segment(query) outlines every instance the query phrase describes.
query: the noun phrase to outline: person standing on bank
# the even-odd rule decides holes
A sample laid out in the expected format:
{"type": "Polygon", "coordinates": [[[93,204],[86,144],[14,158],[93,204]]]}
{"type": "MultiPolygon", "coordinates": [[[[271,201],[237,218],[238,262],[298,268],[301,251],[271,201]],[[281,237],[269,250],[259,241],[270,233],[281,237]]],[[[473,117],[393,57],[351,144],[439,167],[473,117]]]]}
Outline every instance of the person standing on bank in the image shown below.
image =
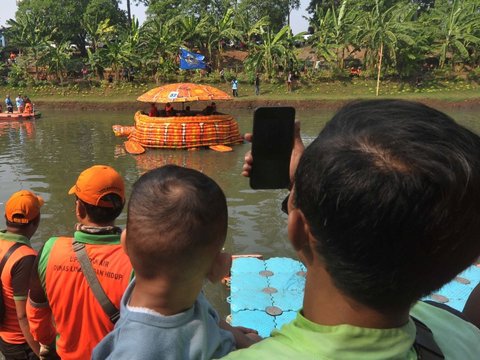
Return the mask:
{"type": "Polygon", "coordinates": [[[292,92],[292,86],[293,76],[291,71],[290,70],[287,76],[287,92],[292,92]]]}
{"type": "Polygon", "coordinates": [[[255,89],[255,94],[258,96],[260,93],[260,78],[258,73],[257,73],[254,81],[255,89]]]}
{"type": "Polygon", "coordinates": [[[31,359],[36,359],[39,352],[39,344],[32,338],[26,314],[26,303],[28,292],[30,275],[36,256],[36,251],[31,247],[30,240],[38,228],[40,220],[40,209],[44,202],[42,198],[27,190],[22,190],[13,194],[5,204],[6,230],[0,231],[0,261],[2,292],[5,312],[3,317],[0,321],[0,350],[6,360],[31,359]]]}
{"type": "Polygon", "coordinates": [[[232,92],[232,96],[234,97],[238,97],[238,80],[235,78],[233,78],[231,82],[232,92]]]}
{"type": "Polygon", "coordinates": [[[112,167],[101,165],[95,165],[82,172],[68,194],[75,195],[75,208],[78,221],[73,237],[54,237],[49,239],[40,251],[32,272],[27,313],[32,335],[41,345],[40,354],[55,354],[55,349],[61,359],[76,360],[90,359],[93,349],[101,339],[112,330],[119,315],[118,311],[121,298],[131,278],[132,267],[120,244],[121,229],[113,224],[123,210],[125,199],[125,188],[123,179],[112,167]]]}

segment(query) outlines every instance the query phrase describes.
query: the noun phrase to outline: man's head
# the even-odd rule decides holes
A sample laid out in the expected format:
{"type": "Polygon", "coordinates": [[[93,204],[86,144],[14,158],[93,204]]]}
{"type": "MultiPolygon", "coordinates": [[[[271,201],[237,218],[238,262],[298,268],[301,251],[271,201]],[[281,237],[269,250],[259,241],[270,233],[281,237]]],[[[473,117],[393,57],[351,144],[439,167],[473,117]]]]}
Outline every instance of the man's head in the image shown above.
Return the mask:
{"type": "Polygon", "coordinates": [[[5,204],[5,214],[7,229],[9,231],[21,234],[29,238],[34,234],[38,227],[40,220],[40,209],[44,202],[42,198],[27,190],[22,190],[13,194],[5,204]]]}
{"type": "Polygon", "coordinates": [[[125,187],[123,179],[113,168],[103,165],[95,165],[81,172],[78,178],[75,185],[69,190],[68,194],[75,194],[77,201],[77,216],[81,222],[88,217],[88,221],[100,225],[106,225],[112,223],[122,212],[125,201],[125,187]]]}
{"type": "Polygon", "coordinates": [[[198,276],[207,277],[213,281],[219,280],[218,271],[222,272],[225,259],[222,255],[221,250],[225,240],[227,229],[227,209],[225,195],[219,186],[209,177],[195,170],[172,165],[168,165],[147,172],[134,184],[128,207],[127,226],[125,242],[126,250],[138,277],[149,279],[160,277],[183,277],[198,276]]]}
{"type": "Polygon", "coordinates": [[[410,306],[413,302],[439,288],[472,263],[480,254],[480,138],[455,122],[447,115],[421,104],[403,101],[380,100],[358,102],[347,105],[336,114],[302,156],[295,177],[294,206],[302,212],[314,241],[315,252],[338,289],[347,296],[367,306],[380,311],[393,311],[410,306]]]}

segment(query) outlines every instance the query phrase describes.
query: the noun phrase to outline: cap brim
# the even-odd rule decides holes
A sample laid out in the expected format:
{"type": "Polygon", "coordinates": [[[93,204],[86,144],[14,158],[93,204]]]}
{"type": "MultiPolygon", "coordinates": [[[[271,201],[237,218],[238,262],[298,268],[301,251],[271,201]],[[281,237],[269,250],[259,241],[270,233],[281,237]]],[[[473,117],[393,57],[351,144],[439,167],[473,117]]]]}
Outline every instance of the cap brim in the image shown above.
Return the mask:
{"type": "Polygon", "coordinates": [[[69,195],[75,194],[75,190],[76,186],[77,185],[72,186],[70,190],[68,192],[69,195]]]}

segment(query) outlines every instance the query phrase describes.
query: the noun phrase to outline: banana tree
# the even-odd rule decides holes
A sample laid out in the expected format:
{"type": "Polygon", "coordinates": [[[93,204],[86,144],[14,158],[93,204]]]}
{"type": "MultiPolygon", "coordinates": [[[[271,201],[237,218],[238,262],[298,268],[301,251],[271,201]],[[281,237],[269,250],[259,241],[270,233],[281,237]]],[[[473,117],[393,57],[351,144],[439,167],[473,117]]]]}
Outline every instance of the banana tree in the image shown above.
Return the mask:
{"type": "Polygon", "coordinates": [[[294,49],[294,42],[300,38],[297,36],[292,36],[290,27],[287,25],[282,28],[278,33],[274,33],[269,29],[265,31],[261,34],[262,40],[260,44],[255,43],[251,45],[248,57],[246,59],[246,66],[252,70],[257,71],[263,71],[270,80],[281,67],[284,71],[290,68],[292,64],[296,64],[297,60],[294,49]]]}
{"type": "Polygon", "coordinates": [[[440,57],[439,65],[442,69],[446,62],[449,52],[452,58],[451,64],[453,69],[455,63],[454,58],[459,55],[462,59],[468,59],[470,56],[469,49],[477,48],[480,44],[480,38],[477,31],[480,27],[480,16],[478,0],[468,0],[460,1],[456,0],[450,1],[442,0],[444,1],[438,1],[430,19],[435,25],[433,28],[440,57]]]}
{"type": "Polygon", "coordinates": [[[365,14],[356,34],[356,40],[366,51],[365,58],[368,64],[372,67],[376,67],[377,73],[376,95],[379,95],[381,75],[382,68],[385,55],[389,57],[395,65],[396,59],[396,51],[398,43],[400,39],[406,44],[414,42],[414,39],[410,37],[408,33],[411,24],[408,20],[411,16],[411,8],[407,7],[407,3],[398,3],[388,8],[384,6],[383,0],[376,0],[373,9],[365,14]]]}
{"type": "Polygon", "coordinates": [[[46,67],[49,73],[54,74],[57,80],[63,83],[64,79],[64,75],[67,69],[69,61],[72,57],[71,42],[64,42],[57,44],[52,42],[48,44],[40,59],[40,63],[46,67]]]}
{"type": "Polygon", "coordinates": [[[175,18],[164,22],[158,19],[153,19],[146,22],[142,28],[139,45],[140,60],[145,66],[147,70],[154,76],[157,83],[160,81],[160,78],[168,73],[175,71],[176,66],[175,62],[178,51],[183,42],[180,31],[177,31],[177,23],[175,18]]]}
{"type": "Polygon", "coordinates": [[[241,32],[235,28],[234,17],[234,10],[230,7],[222,17],[218,19],[214,16],[210,15],[201,23],[204,25],[201,29],[203,33],[208,54],[210,59],[212,59],[214,49],[218,50],[216,58],[217,62],[217,67],[220,67],[220,65],[223,53],[223,40],[228,39],[234,40],[241,38],[241,32]]]}
{"type": "Polygon", "coordinates": [[[55,31],[48,33],[46,30],[46,26],[44,26],[43,19],[38,16],[31,13],[26,13],[16,21],[12,19],[7,20],[7,23],[10,27],[9,34],[11,45],[18,47],[23,55],[28,57],[32,60],[35,70],[36,78],[39,79],[39,61],[42,53],[48,46],[52,35],[55,31]]]}
{"type": "Polygon", "coordinates": [[[139,57],[138,54],[138,48],[140,40],[140,29],[138,21],[139,20],[133,19],[128,29],[122,31],[115,37],[110,40],[100,52],[100,57],[104,59],[106,65],[111,67],[115,75],[115,80],[119,81],[120,68],[129,67],[133,64],[137,63],[139,57]]]}
{"type": "Polygon", "coordinates": [[[87,34],[87,40],[91,44],[91,48],[94,53],[97,50],[100,44],[104,44],[108,42],[108,38],[115,33],[115,26],[110,24],[110,19],[106,19],[102,21],[97,21],[94,19],[90,21],[84,20],[82,24],[87,34]]]}

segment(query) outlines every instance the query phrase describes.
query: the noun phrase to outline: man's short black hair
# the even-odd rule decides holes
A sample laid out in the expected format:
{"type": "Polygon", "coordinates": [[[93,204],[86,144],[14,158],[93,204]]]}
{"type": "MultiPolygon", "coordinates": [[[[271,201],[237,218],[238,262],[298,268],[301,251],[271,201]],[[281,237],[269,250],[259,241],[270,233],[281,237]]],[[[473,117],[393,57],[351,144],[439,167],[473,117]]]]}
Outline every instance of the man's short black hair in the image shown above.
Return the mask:
{"type": "Polygon", "coordinates": [[[480,138],[443,113],[419,103],[393,100],[377,100],[351,103],[343,108],[329,121],[316,139],[305,151],[300,161],[295,178],[295,204],[304,214],[317,243],[317,250],[337,288],[352,299],[377,310],[388,311],[407,307],[420,298],[439,288],[472,263],[480,255],[480,138]]]}
{"type": "Polygon", "coordinates": [[[111,193],[103,196],[101,200],[111,203],[113,207],[102,207],[89,204],[83,201],[77,197],[77,200],[81,202],[84,206],[86,212],[90,219],[94,222],[98,224],[104,224],[112,222],[120,215],[124,207],[124,203],[119,195],[111,193]]]}
{"type": "Polygon", "coordinates": [[[136,274],[147,278],[179,272],[201,272],[203,268],[210,266],[211,262],[223,245],[227,231],[228,215],[225,196],[222,190],[214,180],[198,171],[173,165],[168,165],[146,172],[134,185],[128,206],[127,223],[127,250],[136,274]]]}
{"type": "MultiPolygon", "coordinates": [[[[29,225],[37,223],[38,224],[40,220],[40,214],[35,218],[26,223],[17,222],[13,222],[9,221],[5,216],[6,226],[9,227],[19,229],[26,229],[29,225]]],[[[24,217],[20,215],[15,214],[14,213],[13,218],[24,219],[24,217]]]]}

